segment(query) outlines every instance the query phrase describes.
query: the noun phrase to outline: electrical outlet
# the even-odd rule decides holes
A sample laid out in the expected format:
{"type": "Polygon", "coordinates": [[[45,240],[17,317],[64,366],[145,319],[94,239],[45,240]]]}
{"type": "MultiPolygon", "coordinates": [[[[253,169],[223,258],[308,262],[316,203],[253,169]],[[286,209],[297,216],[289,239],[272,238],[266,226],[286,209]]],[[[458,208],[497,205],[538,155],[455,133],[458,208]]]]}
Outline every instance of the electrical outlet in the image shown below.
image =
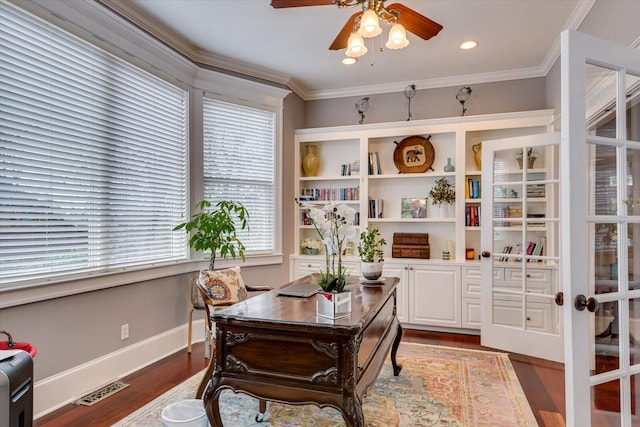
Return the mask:
{"type": "Polygon", "coordinates": [[[129,338],[129,326],[128,324],[124,324],[122,325],[121,326],[121,340],[124,340],[129,338]]]}

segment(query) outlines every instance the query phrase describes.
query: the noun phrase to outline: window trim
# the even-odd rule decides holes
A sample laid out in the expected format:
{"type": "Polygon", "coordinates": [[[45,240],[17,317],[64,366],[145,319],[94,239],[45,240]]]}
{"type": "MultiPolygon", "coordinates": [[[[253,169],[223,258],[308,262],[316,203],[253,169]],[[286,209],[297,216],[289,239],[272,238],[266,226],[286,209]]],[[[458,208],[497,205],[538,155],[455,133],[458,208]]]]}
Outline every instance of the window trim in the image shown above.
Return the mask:
{"type": "MultiPolygon", "coordinates": [[[[189,107],[188,178],[190,193],[187,198],[190,206],[195,199],[194,192],[202,194],[201,185],[197,178],[197,160],[191,155],[202,141],[202,113],[201,94],[205,90],[230,102],[248,102],[254,106],[276,108],[276,206],[278,218],[276,222],[276,249],[272,255],[247,257],[246,261],[238,260],[220,260],[220,266],[259,266],[284,264],[282,219],[283,119],[284,99],[292,90],[273,86],[201,68],[161,43],[137,27],[117,16],[97,2],[53,2],[46,0],[32,0],[26,1],[0,0],[7,1],[84,40],[189,92],[189,107]]],[[[18,288],[7,288],[0,291],[0,309],[149,280],[197,271],[209,265],[204,256],[191,251],[188,260],[145,266],[117,271],[106,271],[99,274],[85,274],[81,277],[52,278],[48,281],[18,288]]]]}

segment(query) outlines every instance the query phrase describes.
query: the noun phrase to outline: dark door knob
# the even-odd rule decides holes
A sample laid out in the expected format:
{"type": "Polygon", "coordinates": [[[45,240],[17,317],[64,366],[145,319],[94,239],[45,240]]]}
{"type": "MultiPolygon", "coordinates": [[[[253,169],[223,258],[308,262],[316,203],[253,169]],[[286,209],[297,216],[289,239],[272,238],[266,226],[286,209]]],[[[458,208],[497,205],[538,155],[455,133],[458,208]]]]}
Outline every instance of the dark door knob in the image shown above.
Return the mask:
{"type": "Polygon", "coordinates": [[[556,305],[561,306],[563,306],[564,302],[564,297],[563,292],[557,292],[555,295],[554,302],[555,300],[556,305]]]}
{"type": "Polygon", "coordinates": [[[599,302],[595,298],[591,297],[587,298],[584,295],[580,294],[576,296],[574,303],[575,308],[579,311],[583,311],[586,308],[590,312],[594,312],[598,310],[599,306],[599,302]]]}
{"type": "Polygon", "coordinates": [[[488,251],[482,251],[481,254],[481,256],[485,258],[489,258],[491,255],[492,254],[488,251]]]}

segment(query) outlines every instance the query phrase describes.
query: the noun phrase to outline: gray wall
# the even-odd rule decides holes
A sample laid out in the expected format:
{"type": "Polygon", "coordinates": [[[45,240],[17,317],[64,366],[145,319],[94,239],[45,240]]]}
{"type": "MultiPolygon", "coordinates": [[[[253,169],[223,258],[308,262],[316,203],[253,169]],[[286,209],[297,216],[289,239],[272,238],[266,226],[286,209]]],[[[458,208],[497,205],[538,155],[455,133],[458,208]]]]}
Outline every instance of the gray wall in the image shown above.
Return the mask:
{"type": "MultiPolygon", "coordinates": [[[[465,105],[467,109],[466,116],[485,114],[545,109],[545,78],[537,78],[469,85],[472,90],[471,98],[465,105]]],[[[347,97],[343,98],[310,101],[306,103],[304,127],[308,128],[357,124],[360,117],[356,110],[355,103],[363,97],[347,97]]],[[[449,87],[418,90],[411,103],[412,120],[461,116],[461,104],[454,98],[461,86],[449,87]]],[[[403,93],[369,95],[369,108],[365,113],[364,123],[375,123],[407,120],[408,114],[407,99],[403,93]]]]}

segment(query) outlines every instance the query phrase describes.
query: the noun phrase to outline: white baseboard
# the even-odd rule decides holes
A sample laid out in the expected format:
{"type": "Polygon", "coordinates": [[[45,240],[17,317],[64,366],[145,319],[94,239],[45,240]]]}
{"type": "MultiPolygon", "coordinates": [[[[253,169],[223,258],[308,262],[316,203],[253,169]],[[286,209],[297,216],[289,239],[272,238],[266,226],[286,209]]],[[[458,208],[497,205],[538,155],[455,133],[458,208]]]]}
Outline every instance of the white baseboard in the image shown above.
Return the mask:
{"type": "MultiPolygon", "coordinates": [[[[41,417],[63,406],[71,403],[83,396],[105,385],[139,370],[186,347],[188,334],[188,325],[185,324],[122,349],[37,382],[34,387],[34,419],[41,417]]],[[[193,342],[199,342],[204,341],[204,319],[200,319],[193,322],[193,342]]]]}

